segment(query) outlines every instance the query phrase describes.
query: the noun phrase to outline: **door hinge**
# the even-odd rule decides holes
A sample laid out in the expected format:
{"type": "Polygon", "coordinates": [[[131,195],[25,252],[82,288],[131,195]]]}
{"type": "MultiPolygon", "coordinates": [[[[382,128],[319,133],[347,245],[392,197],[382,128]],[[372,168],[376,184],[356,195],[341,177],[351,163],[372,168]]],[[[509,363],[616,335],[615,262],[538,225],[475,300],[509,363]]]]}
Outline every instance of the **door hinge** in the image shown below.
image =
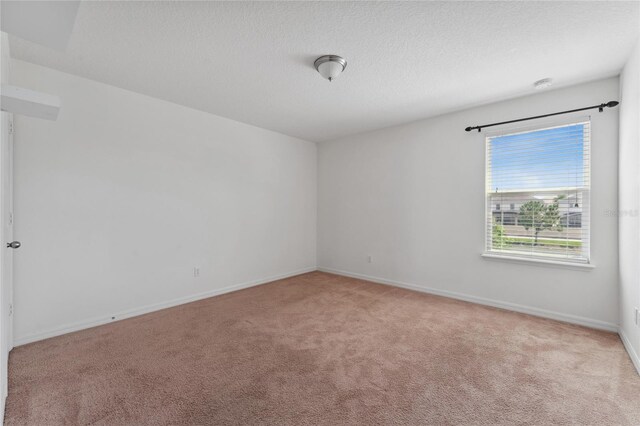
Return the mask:
{"type": "Polygon", "coordinates": [[[11,211],[9,214],[9,226],[12,226],[13,224],[13,214],[11,211]]]}
{"type": "Polygon", "coordinates": [[[8,315],[11,316],[12,316],[13,312],[13,305],[11,304],[9,304],[9,310],[8,315]]]}
{"type": "Polygon", "coordinates": [[[12,136],[15,132],[14,124],[13,120],[9,120],[9,134],[12,134],[12,136]]]}

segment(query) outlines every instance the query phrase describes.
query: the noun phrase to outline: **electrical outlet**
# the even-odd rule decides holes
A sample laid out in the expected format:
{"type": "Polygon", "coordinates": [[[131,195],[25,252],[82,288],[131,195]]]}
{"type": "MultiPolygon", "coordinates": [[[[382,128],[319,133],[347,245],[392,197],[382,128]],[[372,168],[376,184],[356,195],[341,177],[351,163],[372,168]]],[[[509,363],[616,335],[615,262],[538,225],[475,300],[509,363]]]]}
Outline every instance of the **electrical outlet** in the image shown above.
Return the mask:
{"type": "Polygon", "coordinates": [[[373,256],[369,255],[367,257],[367,263],[372,263],[372,257],[373,256]]]}
{"type": "Polygon", "coordinates": [[[200,275],[200,271],[199,267],[194,267],[193,270],[193,276],[195,277],[199,277],[200,275]]]}

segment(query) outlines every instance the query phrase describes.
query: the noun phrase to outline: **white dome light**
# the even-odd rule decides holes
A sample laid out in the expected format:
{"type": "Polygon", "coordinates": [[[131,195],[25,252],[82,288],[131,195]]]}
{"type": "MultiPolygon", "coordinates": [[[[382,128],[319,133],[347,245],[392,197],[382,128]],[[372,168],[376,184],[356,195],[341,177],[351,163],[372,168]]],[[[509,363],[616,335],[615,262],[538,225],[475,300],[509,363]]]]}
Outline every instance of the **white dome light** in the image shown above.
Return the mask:
{"type": "Polygon", "coordinates": [[[339,56],[333,55],[326,55],[320,57],[315,61],[314,65],[316,69],[320,74],[323,78],[328,79],[331,83],[346,67],[347,63],[345,59],[339,56]]]}

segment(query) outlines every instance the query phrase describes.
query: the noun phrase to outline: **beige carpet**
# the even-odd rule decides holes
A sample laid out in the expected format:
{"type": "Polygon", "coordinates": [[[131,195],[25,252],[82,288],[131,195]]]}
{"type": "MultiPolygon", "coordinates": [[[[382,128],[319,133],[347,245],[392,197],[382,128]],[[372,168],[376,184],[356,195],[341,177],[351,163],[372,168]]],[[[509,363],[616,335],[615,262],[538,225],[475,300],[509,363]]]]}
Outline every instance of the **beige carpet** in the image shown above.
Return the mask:
{"type": "Polygon", "coordinates": [[[539,424],[640,425],[640,381],[617,335],[557,322],[319,272],[315,272],[19,347],[10,356],[10,386],[5,423],[38,425],[65,424],[141,425],[148,424],[328,424],[445,424],[486,425],[539,424]]]}

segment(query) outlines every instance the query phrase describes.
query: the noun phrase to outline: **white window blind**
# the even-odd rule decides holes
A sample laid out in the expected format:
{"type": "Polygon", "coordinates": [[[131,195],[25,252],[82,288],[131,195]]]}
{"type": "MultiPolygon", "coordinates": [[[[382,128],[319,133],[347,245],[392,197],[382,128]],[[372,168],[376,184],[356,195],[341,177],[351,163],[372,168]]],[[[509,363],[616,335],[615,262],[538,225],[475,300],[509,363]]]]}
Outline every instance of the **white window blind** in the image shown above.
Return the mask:
{"type": "Polygon", "coordinates": [[[589,119],[558,126],[542,128],[530,131],[491,136],[486,138],[486,249],[489,254],[571,262],[588,263],[590,250],[590,126],[589,119]]]}

